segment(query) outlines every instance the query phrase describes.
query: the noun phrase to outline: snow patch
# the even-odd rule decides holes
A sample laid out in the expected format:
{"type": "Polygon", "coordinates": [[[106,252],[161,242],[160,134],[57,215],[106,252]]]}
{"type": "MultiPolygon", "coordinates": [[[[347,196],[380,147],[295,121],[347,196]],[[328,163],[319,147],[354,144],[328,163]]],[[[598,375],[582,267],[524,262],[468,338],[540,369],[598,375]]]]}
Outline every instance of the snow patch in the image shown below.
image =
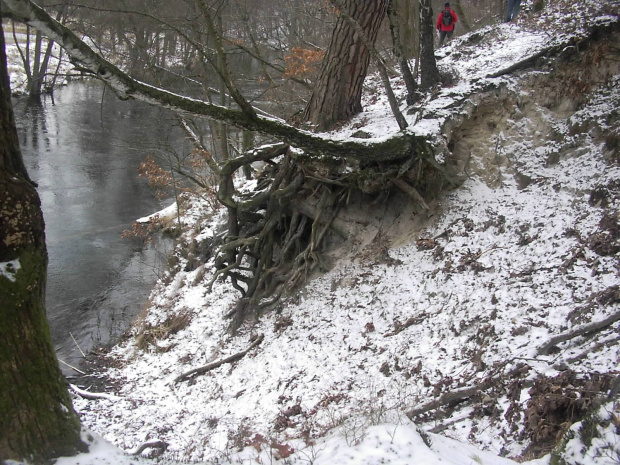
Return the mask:
{"type": "Polygon", "coordinates": [[[0,262],[0,276],[5,278],[12,282],[16,282],[16,276],[17,272],[21,269],[21,265],[19,259],[16,259],[11,261],[5,262],[0,262]]]}

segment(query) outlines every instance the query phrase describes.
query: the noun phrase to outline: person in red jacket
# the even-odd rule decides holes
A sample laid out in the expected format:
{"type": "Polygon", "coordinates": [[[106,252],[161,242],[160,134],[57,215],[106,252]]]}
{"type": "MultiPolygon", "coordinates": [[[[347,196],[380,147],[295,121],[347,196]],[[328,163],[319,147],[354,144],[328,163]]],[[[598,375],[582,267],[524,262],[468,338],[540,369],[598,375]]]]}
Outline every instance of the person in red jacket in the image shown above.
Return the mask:
{"type": "Polygon", "coordinates": [[[436,27],[440,34],[440,38],[439,47],[441,47],[443,43],[446,38],[450,39],[453,33],[455,26],[455,24],[458,20],[456,13],[451,9],[449,3],[445,3],[444,11],[440,12],[437,20],[436,27]]]}

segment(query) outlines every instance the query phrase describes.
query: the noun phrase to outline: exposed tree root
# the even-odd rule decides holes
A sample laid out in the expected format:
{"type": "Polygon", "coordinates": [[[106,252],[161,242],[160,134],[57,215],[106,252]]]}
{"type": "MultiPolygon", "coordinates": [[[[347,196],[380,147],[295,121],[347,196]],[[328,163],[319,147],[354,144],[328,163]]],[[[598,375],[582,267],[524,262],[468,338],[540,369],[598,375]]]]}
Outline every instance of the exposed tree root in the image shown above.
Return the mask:
{"type": "Polygon", "coordinates": [[[423,198],[416,189],[403,180],[399,178],[391,178],[390,181],[406,193],[415,201],[419,203],[425,210],[429,210],[429,207],[423,198]]]}
{"type": "Polygon", "coordinates": [[[130,455],[136,456],[141,454],[145,450],[149,448],[157,450],[159,452],[155,455],[160,455],[167,449],[168,445],[166,442],[160,440],[154,439],[156,440],[150,440],[145,442],[141,444],[135,449],[129,452],[130,455]]]}
{"type": "Polygon", "coordinates": [[[280,296],[304,282],[314,270],[326,271],[329,266],[324,257],[326,237],[331,237],[336,242],[349,239],[347,224],[338,218],[338,214],[348,203],[351,196],[367,195],[371,201],[376,195],[385,195],[396,186],[425,210],[429,208],[423,194],[438,191],[446,182],[444,173],[422,155],[417,154],[397,162],[349,165],[343,160],[326,156],[319,160],[300,154],[283,143],[260,148],[246,155],[227,162],[219,171],[220,179],[218,198],[228,211],[228,232],[216,255],[215,262],[216,270],[208,288],[218,279],[230,279],[233,287],[240,292],[241,298],[226,317],[231,319],[230,330],[233,334],[250,315],[257,315],[278,303],[280,296]],[[233,179],[235,171],[256,161],[265,163],[254,191],[249,193],[238,193],[235,189],[233,179]]]}

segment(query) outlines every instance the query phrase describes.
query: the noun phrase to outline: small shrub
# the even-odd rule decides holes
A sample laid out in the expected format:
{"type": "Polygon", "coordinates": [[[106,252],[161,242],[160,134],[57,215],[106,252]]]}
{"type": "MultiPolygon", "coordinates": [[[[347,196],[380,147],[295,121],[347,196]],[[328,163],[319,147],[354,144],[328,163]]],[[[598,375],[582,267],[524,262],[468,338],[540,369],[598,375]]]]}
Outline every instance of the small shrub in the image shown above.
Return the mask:
{"type": "Polygon", "coordinates": [[[158,325],[154,325],[143,323],[138,327],[135,342],[137,348],[142,351],[147,351],[151,345],[159,352],[166,352],[174,346],[161,347],[157,342],[177,333],[188,326],[191,320],[191,313],[188,311],[184,311],[168,318],[163,322],[158,325]]]}

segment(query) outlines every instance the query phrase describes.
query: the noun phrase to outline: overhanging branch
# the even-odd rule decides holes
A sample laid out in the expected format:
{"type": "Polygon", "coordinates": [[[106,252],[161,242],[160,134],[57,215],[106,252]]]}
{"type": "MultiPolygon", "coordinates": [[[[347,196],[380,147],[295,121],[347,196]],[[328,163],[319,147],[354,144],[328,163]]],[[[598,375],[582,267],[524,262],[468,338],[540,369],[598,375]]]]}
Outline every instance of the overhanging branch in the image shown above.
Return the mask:
{"type": "Polygon", "coordinates": [[[341,141],[331,139],[306,131],[295,128],[276,118],[249,114],[240,110],[227,108],[170,92],[161,88],[149,85],[133,78],[100,56],[69,29],[56,21],[41,8],[29,0],[1,0],[10,11],[11,16],[37,29],[63,47],[72,59],[98,78],[108,84],[121,99],[135,99],[183,113],[201,116],[278,138],[296,147],[302,148],[308,154],[324,155],[340,158],[351,158],[364,161],[385,161],[402,159],[417,154],[422,156],[430,154],[430,142],[424,137],[415,135],[408,132],[401,132],[389,138],[358,141],[347,140],[341,141]]]}

